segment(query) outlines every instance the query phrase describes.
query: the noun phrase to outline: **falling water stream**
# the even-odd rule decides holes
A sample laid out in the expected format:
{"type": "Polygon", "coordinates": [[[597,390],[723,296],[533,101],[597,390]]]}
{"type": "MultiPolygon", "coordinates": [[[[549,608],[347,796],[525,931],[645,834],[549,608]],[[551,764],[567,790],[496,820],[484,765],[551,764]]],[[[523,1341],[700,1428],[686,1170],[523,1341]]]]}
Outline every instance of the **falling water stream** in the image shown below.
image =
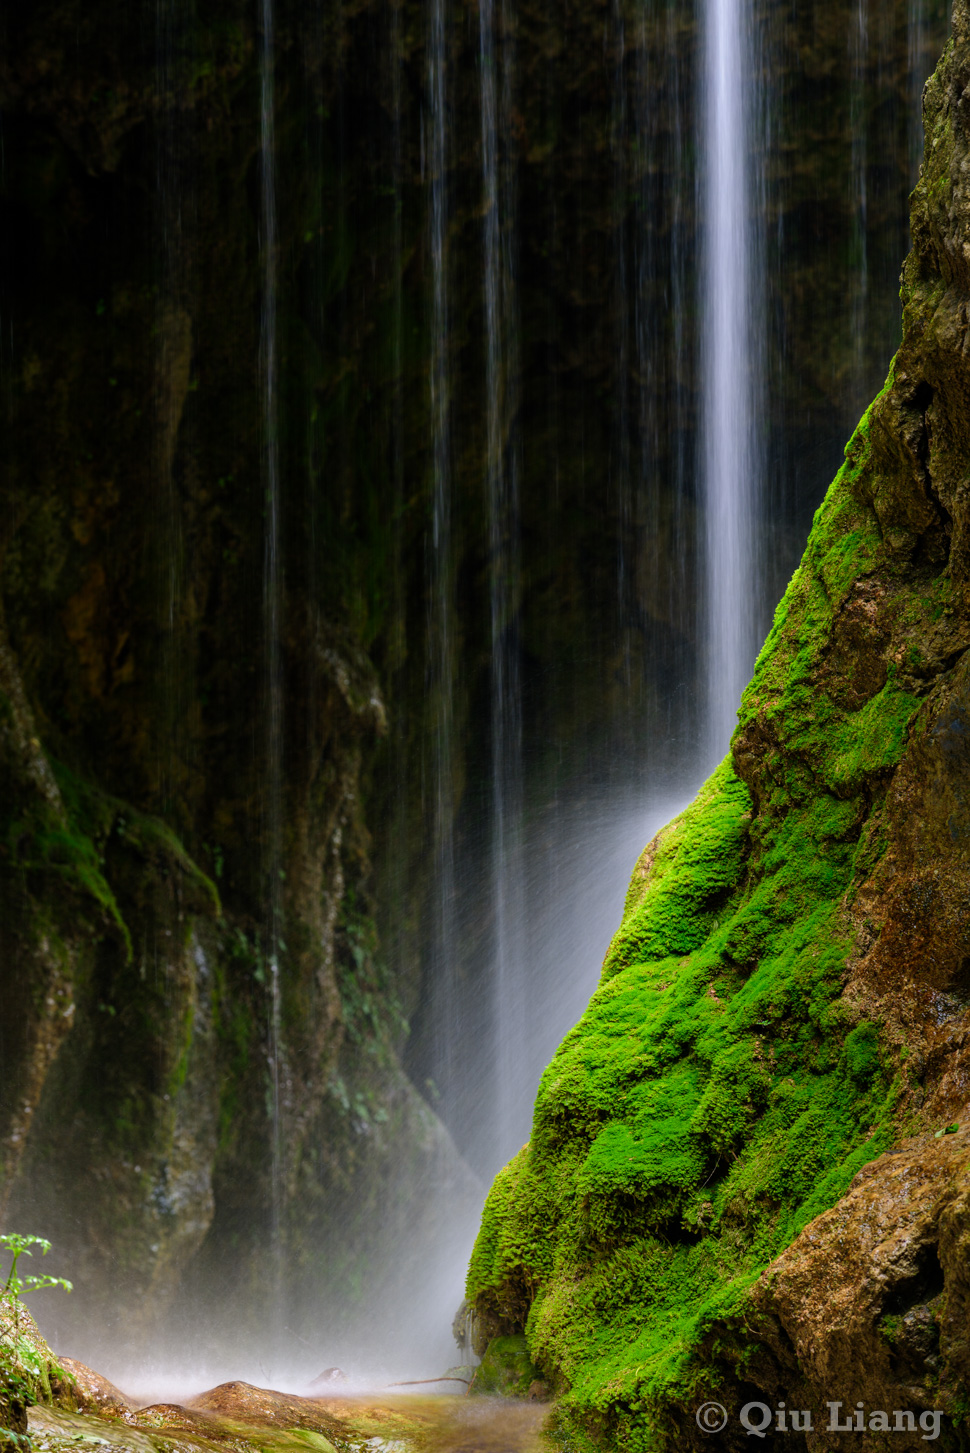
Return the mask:
{"type": "Polygon", "coordinates": [[[438,1083],[450,1084],[456,1076],[461,1040],[462,992],[456,968],[454,816],[454,715],[456,626],[454,592],[454,558],[449,373],[448,202],[448,129],[446,67],[446,0],[431,0],[427,52],[428,91],[430,104],[424,148],[429,176],[429,234],[431,258],[431,339],[429,381],[431,441],[432,495],[429,573],[428,662],[432,700],[432,742],[431,775],[435,877],[435,906],[431,957],[434,977],[435,1021],[433,1072],[438,1083]]]}
{"type": "Polygon", "coordinates": [[[907,70],[910,81],[909,113],[910,117],[910,152],[909,161],[911,182],[915,185],[923,152],[924,136],[922,117],[922,93],[926,74],[931,63],[927,56],[930,28],[927,21],[925,0],[909,0],[907,23],[907,70]]]}
{"type": "MultiPolygon", "coordinates": [[[[158,557],[154,573],[158,582],[158,615],[163,645],[159,676],[157,737],[162,800],[173,805],[178,799],[177,767],[184,722],[185,678],[180,639],[180,622],[185,570],[183,525],[173,472],[177,424],[187,378],[188,352],[191,345],[191,325],[182,287],[183,210],[188,203],[183,190],[182,159],[178,126],[168,109],[156,135],[154,193],[157,284],[155,315],[156,358],[155,365],[154,495],[156,500],[154,539],[158,557]]],[[[177,85],[176,58],[181,18],[177,0],[158,0],[155,18],[157,83],[163,94],[171,94],[177,85]]]]}
{"type": "Polygon", "coordinates": [[[263,876],[267,886],[267,914],[265,954],[269,1028],[268,1059],[271,1140],[270,1273],[270,1318],[278,1341],[282,1318],[283,1247],[282,1222],[284,1160],[282,1109],[284,1074],[280,974],[282,908],[283,752],[283,691],[281,645],[282,568],[280,534],[280,481],[277,392],[277,218],[274,74],[275,56],[275,26],[273,0],[261,0],[260,105],[262,309],[259,364],[263,414],[264,560],[263,599],[265,689],[265,747],[263,876]]]}
{"type": "MultiPolygon", "coordinates": [[[[485,380],[483,423],[488,573],[491,773],[487,858],[493,946],[491,965],[494,1089],[478,1084],[479,1113],[458,1139],[490,1172],[527,1136],[533,1091],[547,1059],[595,989],[599,963],[621,912],[623,888],[637,853],[655,830],[686,802],[728,746],[743,688],[749,679],[768,613],[763,562],[767,316],[766,227],[769,156],[779,137],[753,13],[746,0],[706,0],[701,11],[696,113],[701,257],[693,270],[688,245],[690,204],[675,186],[663,198],[668,213],[659,237],[646,226],[629,237],[621,224],[610,260],[617,291],[616,372],[608,498],[616,529],[616,617],[611,645],[629,699],[640,690],[628,644],[637,598],[637,532],[662,528],[654,480],[659,467],[672,467],[679,481],[673,518],[663,522],[677,548],[664,570],[670,616],[690,635],[691,553],[698,562],[703,670],[698,684],[701,730],[659,760],[662,774],[652,776],[636,761],[613,762],[605,779],[576,773],[545,797],[529,776],[530,747],[516,634],[519,558],[514,440],[516,424],[515,228],[513,165],[502,156],[515,108],[507,19],[490,0],[478,7],[485,380]],[[694,371],[701,421],[696,452],[686,442],[690,427],[684,382],[694,371]],[[684,507],[693,463],[698,476],[700,523],[684,507]],[[659,270],[666,315],[659,315],[649,293],[659,270]],[[688,324],[693,294],[697,302],[697,347],[688,324]]],[[[446,254],[445,20],[439,0],[430,0],[428,156],[430,181],[433,322],[431,386],[434,473],[431,647],[435,682],[456,688],[457,620],[453,613],[446,351],[449,277],[446,254]]],[[[656,203],[655,178],[665,163],[678,178],[691,157],[691,138],[679,123],[657,137],[647,44],[641,40],[635,68],[628,67],[624,13],[616,6],[603,28],[611,81],[611,160],[618,217],[631,189],[631,164],[642,192],[640,214],[646,224],[656,203]],[[631,72],[638,80],[632,100],[626,95],[631,72]]],[[[440,696],[435,711],[439,1035],[458,1037],[437,1055],[455,1070],[472,1021],[457,1006],[452,955],[461,957],[454,912],[464,873],[453,837],[453,719],[440,696]]],[[[868,77],[866,0],[857,0],[848,35],[854,232],[860,242],[851,297],[864,335],[868,289],[865,119],[857,108],[868,77]]],[[[679,115],[691,86],[681,73],[682,43],[668,9],[662,64],[679,115]]],[[[691,695],[674,680],[673,699],[689,719],[691,695]]],[[[458,1098],[476,1098],[466,1073],[458,1098]]],[[[910,14],[910,58],[920,26],[910,14]]],[[[869,340],[861,338],[858,369],[863,371],[869,340]]],[[[651,762],[651,742],[643,741],[643,762],[651,762]]]]}
{"type": "MultiPolygon", "coordinates": [[[[632,687],[632,663],[630,654],[628,625],[635,588],[631,547],[634,485],[631,474],[630,371],[628,328],[620,326],[617,337],[615,423],[610,462],[611,483],[616,519],[616,636],[623,645],[621,673],[627,691],[632,687]]],[[[628,112],[626,78],[626,44],[623,12],[619,0],[615,0],[609,20],[613,53],[611,124],[614,177],[614,208],[618,211],[626,205],[624,186],[628,143],[628,112]]],[[[617,238],[614,261],[617,312],[622,316],[629,287],[626,230],[617,216],[616,234],[617,238]]]]}
{"type": "Polygon", "coordinates": [[[518,540],[517,458],[514,434],[517,378],[516,326],[514,292],[514,190],[510,166],[500,153],[500,140],[507,148],[511,122],[512,71],[507,19],[503,12],[501,60],[497,54],[495,0],[483,0],[479,7],[479,52],[481,85],[485,354],[485,467],[488,530],[491,729],[491,877],[494,945],[496,1153],[501,1159],[517,1147],[511,1129],[522,1121],[519,1069],[528,1053],[528,1009],[525,980],[521,878],[522,776],[522,708],[517,636],[518,540]]]}
{"type": "Polygon", "coordinates": [[[705,546],[707,761],[711,765],[725,753],[743,687],[749,678],[757,647],[757,606],[760,599],[757,536],[760,461],[757,445],[759,386],[758,290],[761,286],[758,240],[752,225],[751,94],[754,85],[749,10],[744,0],[705,0],[703,69],[704,245],[701,345],[705,546]]]}

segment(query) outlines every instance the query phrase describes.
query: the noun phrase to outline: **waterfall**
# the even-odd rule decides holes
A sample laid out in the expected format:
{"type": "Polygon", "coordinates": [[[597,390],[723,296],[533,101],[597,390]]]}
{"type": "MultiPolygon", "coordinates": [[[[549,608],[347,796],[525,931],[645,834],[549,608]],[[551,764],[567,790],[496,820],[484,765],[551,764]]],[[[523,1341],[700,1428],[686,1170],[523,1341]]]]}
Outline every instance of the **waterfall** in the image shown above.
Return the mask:
{"type": "Polygon", "coordinates": [[[456,956],[454,816],[455,812],[454,711],[456,635],[450,429],[448,265],[447,240],[448,208],[447,176],[448,154],[445,0],[431,0],[427,56],[430,115],[425,145],[430,187],[429,226],[432,278],[429,392],[432,444],[432,495],[428,617],[428,658],[430,674],[432,741],[433,924],[432,964],[434,1029],[433,1070],[439,1092],[448,1090],[459,1076],[461,995],[456,956]]]}
{"type": "MultiPolygon", "coordinates": [[[[372,1346],[398,1315],[417,1357],[427,1352],[415,1306],[388,1307],[412,1248],[398,1233],[423,1195],[432,1271],[470,1193],[458,1157],[485,1176],[525,1138],[537,1078],[590,999],[636,854],[724,751],[770,599],[791,572],[860,403],[891,353],[906,222],[905,182],[918,148],[917,92],[943,42],[942,0],[822,0],[812,6],[733,0],[518,7],[513,0],[207,8],[195,0],[150,0],[144,25],[114,35],[109,7],[25,6],[9,36],[0,153],[5,220],[0,275],[0,386],[11,463],[2,604],[42,746],[59,759],[71,852],[11,816],[4,867],[23,944],[25,1033],[46,1067],[42,964],[26,951],[53,913],[78,1004],[33,1116],[10,1223],[52,1230],[81,1270],[65,1314],[93,1348],[111,1303],[129,1324],[169,1312],[281,1357],[284,1319],[333,1337],[368,1320],[372,1346]],[[106,1275],[124,1211],[124,1295],[106,1275]],[[389,740],[380,739],[371,673],[388,708],[389,740]],[[191,865],[219,880],[223,921],[191,865]]],[[[9,1088],[21,1096],[16,1022],[9,1088]]]]}
{"type": "Polygon", "coordinates": [[[390,471],[392,483],[392,506],[391,587],[397,634],[391,667],[401,694],[396,712],[391,715],[392,748],[391,797],[393,817],[392,856],[388,872],[389,898],[395,904],[394,923],[386,937],[389,955],[401,953],[401,923],[406,911],[410,847],[409,804],[408,718],[405,706],[406,692],[403,679],[407,656],[408,621],[409,617],[405,569],[402,551],[402,522],[405,510],[405,418],[402,376],[404,353],[404,257],[402,224],[404,175],[402,121],[402,52],[401,7],[393,0],[388,0],[387,8],[390,51],[392,129],[391,162],[393,193],[393,213],[391,225],[391,254],[394,271],[392,315],[392,395],[390,403],[390,471]]]}
{"type": "Polygon", "coordinates": [[[500,157],[500,138],[508,144],[511,122],[511,44],[507,14],[502,13],[502,62],[497,64],[494,0],[479,0],[479,45],[483,215],[483,299],[485,330],[485,467],[488,535],[491,733],[491,885],[494,956],[493,985],[495,1040],[495,1133],[499,1161],[520,1144],[527,1117],[527,1091],[521,1075],[528,1058],[527,960],[523,940],[524,908],[521,889],[520,834],[523,805],[522,714],[517,635],[518,573],[518,485],[516,452],[513,437],[518,368],[514,300],[514,192],[511,159],[500,157]]]}
{"type": "Polygon", "coordinates": [[[271,1263],[276,1317],[281,1315],[282,1251],[283,1149],[281,1117],[283,1074],[279,961],[282,919],[282,806],[283,692],[281,644],[280,486],[277,387],[277,235],[274,70],[274,0],[261,0],[260,115],[262,308],[259,357],[263,436],[262,482],[264,493],[263,625],[264,635],[265,757],[263,871],[267,900],[265,956],[269,1027],[268,1046],[271,1176],[271,1263]]]}
{"type": "Polygon", "coordinates": [[[755,411],[760,401],[760,341],[757,334],[756,311],[760,248],[751,220],[752,37],[745,0],[705,0],[703,57],[704,243],[700,371],[703,392],[702,451],[705,515],[707,694],[705,755],[710,766],[726,752],[742,690],[749,678],[757,650],[757,615],[760,596],[756,539],[760,482],[755,411]]]}
{"type": "Polygon", "coordinates": [[[614,275],[616,319],[616,395],[614,437],[610,461],[615,496],[616,530],[616,637],[621,653],[623,686],[629,696],[633,686],[630,644],[630,624],[633,617],[634,585],[630,555],[632,528],[632,498],[630,433],[631,425],[629,402],[630,374],[627,315],[628,280],[625,211],[627,203],[627,110],[625,77],[626,43],[623,13],[619,0],[614,0],[611,17],[614,53],[612,87],[613,208],[615,238],[614,275]]]}

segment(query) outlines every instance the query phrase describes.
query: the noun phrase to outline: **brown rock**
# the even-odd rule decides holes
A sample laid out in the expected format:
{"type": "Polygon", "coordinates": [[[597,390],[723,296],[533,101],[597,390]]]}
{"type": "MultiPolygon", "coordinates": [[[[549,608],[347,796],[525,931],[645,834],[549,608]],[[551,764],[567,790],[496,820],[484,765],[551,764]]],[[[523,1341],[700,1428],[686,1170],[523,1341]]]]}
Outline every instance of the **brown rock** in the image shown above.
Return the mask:
{"type": "Polygon", "coordinates": [[[100,1374],[74,1359],[60,1358],[60,1365],[69,1378],[69,1395],[81,1412],[94,1413],[102,1417],[130,1419],[134,1405],[117,1387],[100,1374]]]}
{"type": "Polygon", "coordinates": [[[140,1408],[132,1415],[133,1422],[143,1427],[170,1429],[174,1427],[180,1429],[190,1428],[204,1421],[204,1417],[194,1416],[182,1405],[159,1403],[140,1408]]]}
{"type": "MultiPolygon", "coordinates": [[[[970,1376],[970,1106],[957,1133],[917,1136],[862,1168],[840,1203],[814,1220],[764,1274],[753,1290],[753,1300],[765,1319],[759,1333],[774,1354],[783,1377],[797,1368],[804,1405],[823,1409],[827,1399],[838,1398],[850,1407],[859,1400],[868,1408],[949,1409],[957,1387],[970,1376]]],[[[818,1447],[840,1447],[839,1435],[821,1432],[818,1447]]],[[[864,1449],[864,1438],[852,1445],[864,1449]]]]}
{"type": "MultiPolygon", "coordinates": [[[[130,1424],[89,1412],[79,1414],[70,1412],[63,1408],[35,1405],[29,1409],[29,1433],[35,1448],[52,1450],[87,1447],[94,1450],[99,1444],[103,1453],[108,1449],[113,1453],[159,1453],[150,1437],[130,1424]]],[[[17,1453],[26,1453],[22,1446],[17,1453]]]]}
{"type": "Polygon", "coordinates": [[[239,1381],[231,1381],[203,1393],[189,1404],[190,1410],[199,1410],[249,1423],[282,1427],[296,1427],[319,1432],[327,1436],[340,1436],[346,1429],[323,1400],[301,1397],[261,1388],[239,1381]]]}

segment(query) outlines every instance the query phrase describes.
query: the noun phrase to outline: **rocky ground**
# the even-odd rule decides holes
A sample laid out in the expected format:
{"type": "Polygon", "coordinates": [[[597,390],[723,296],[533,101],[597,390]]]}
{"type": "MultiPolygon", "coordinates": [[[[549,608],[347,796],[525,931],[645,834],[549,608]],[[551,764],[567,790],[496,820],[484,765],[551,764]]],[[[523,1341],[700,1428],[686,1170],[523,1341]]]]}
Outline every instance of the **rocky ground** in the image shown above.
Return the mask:
{"type": "Polygon", "coordinates": [[[338,1369],[328,1369],[302,1396],[232,1380],[179,1402],[141,1402],[74,1358],[55,1357],[23,1304],[16,1308],[16,1328],[4,1316],[6,1331],[0,1340],[0,1453],[83,1453],[95,1449],[107,1453],[235,1453],[357,1453],[537,1453],[550,1410],[538,1392],[518,1398],[502,1396],[502,1378],[493,1370],[477,1389],[474,1380],[464,1392],[449,1390],[456,1377],[404,1394],[392,1386],[367,1393],[340,1391],[346,1381],[338,1369]]]}

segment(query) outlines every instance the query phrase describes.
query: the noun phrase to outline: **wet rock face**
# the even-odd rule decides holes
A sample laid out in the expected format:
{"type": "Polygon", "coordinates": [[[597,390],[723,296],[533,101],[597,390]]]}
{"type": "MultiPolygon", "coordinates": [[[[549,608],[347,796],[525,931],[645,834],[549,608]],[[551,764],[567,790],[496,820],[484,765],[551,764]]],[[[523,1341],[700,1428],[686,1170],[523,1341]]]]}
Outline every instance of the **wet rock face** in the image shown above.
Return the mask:
{"type": "Polygon", "coordinates": [[[135,1406],[130,1399],[105,1377],[83,1364],[71,1358],[61,1358],[60,1364],[65,1374],[70,1391],[70,1400],[79,1412],[97,1414],[104,1417],[127,1419],[135,1406]]]}
{"type": "MultiPolygon", "coordinates": [[[[830,633],[819,684],[848,711],[859,711],[894,675],[908,677],[923,703],[909,725],[905,751],[862,833],[883,841],[874,869],[851,896],[857,949],[848,957],[844,1003],[879,1025],[898,1058],[902,1094],[896,1119],[903,1133],[917,1124],[933,1129],[900,1142],[858,1173],[843,1200],[808,1226],[762,1276],[751,1296],[765,1320],[755,1324],[777,1361],[773,1371],[755,1355],[748,1377],[774,1394],[820,1408],[828,1396],[874,1408],[944,1409],[961,1425],[970,1375],[967,1332],[968,1172],[970,1165],[970,815],[970,606],[966,543],[970,509],[965,482],[970,443],[966,406],[970,383],[965,346],[970,279],[965,262],[970,234],[965,158],[970,146],[965,100],[970,61],[967,7],[957,0],[952,47],[926,89],[927,149],[913,212],[913,248],[903,273],[904,337],[885,392],[872,411],[872,470],[859,484],[878,521],[884,555],[883,568],[858,580],[845,597],[830,633]],[[922,581],[932,608],[918,604],[922,581]]],[[[879,1435],[822,1432],[813,1446],[883,1448],[879,1435]]],[[[757,752],[742,735],[735,753],[753,788],[760,787],[757,752]]],[[[922,1432],[899,1438],[920,1447],[922,1432]]]]}
{"type": "Polygon", "coordinates": [[[26,1434],[28,1425],[26,1400],[13,1390],[6,1390],[0,1396],[0,1417],[2,1421],[0,1428],[0,1446],[4,1453],[11,1453],[22,1446],[18,1440],[26,1434]]]}
{"type": "Polygon", "coordinates": [[[499,1395],[540,1400],[548,1395],[548,1390],[536,1375],[536,1369],[531,1361],[525,1337],[520,1335],[493,1338],[485,1349],[481,1363],[476,1369],[469,1390],[471,1396],[499,1395]]]}
{"type": "MultiPolygon", "coordinates": [[[[970,1186],[970,1124],[951,1134],[918,1136],[905,1141],[861,1170],[844,1198],[833,1209],[814,1220],[764,1274],[752,1292],[758,1337],[776,1360],[773,1392],[793,1406],[811,1407],[824,1414],[827,1401],[838,1398],[846,1408],[931,1410],[937,1408],[959,1419],[958,1392],[970,1378],[968,1337],[967,1266],[970,1261],[967,1209],[970,1186]]],[[[826,1417],[817,1417],[819,1447],[882,1449],[879,1438],[828,1432],[826,1417]]],[[[754,1380],[770,1387],[769,1359],[764,1358],[754,1380]]],[[[916,1447],[922,1434],[908,1440],[916,1447]]]]}
{"type": "MultiPolygon", "coordinates": [[[[405,992],[377,963],[371,854],[361,777],[387,726],[377,677],[326,549],[314,560],[305,543],[334,499],[284,487],[284,535],[292,546],[279,596],[274,678],[283,707],[280,739],[270,752],[259,353],[261,273],[253,171],[259,150],[258,49],[251,7],[231,3],[197,25],[185,6],[95,4],[83,13],[58,1],[18,15],[5,35],[0,84],[15,162],[3,204],[0,310],[17,313],[16,376],[5,435],[0,594],[0,917],[0,1214],[4,1225],[43,1227],[56,1245],[50,1263],[77,1282],[78,1295],[50,1315],[86,1350],[110,1303],[125,1308],[118,1339],[153,1335],[167,1306],[185,1309],[204,1281],[233,1289],[221,1303],[230,1325],[256,1303],[270,1206],[285,1206],[295,1288],[307,1285],[300,1258],[352,1200],[371,1206],[396,1158],[404,1170],[390,1224],[432,1213],[420,1185],[436,1175],[471,1185],[446,1136],[397,1063],[405,992]],[[269,903],[277,903],[279,1002],[273,1005],[269,903]]],[[[281,202],[282,283],[297,311],[306,247],[301,184],[281,202]]],[[[306,72],[286,5],[280,5],[279,100],[285,114],[288,82],[306,72]]],[[[351,1283],[390,1254],[361,1223],[344,1265],[351,1283]]],[[[299,36],[325,69],[341,51],[340,36],[319,44],[312,17],[301,16],[299,36]]],[[[294,363],[291,404],[300,417],[316,387],[294,363]]],[[[301,449],[282,466],[288,482],[308,478],[301,449]]]]}
{"type": "Polygon", "coordinates": [[[28,1410],[39,1401],[54,1399],[73,1406],[73,1389],[70,1375],[64,1372],[38,1328],[32,1316],[22,1303],[0,1298],[0,1448],[5,1453],[31,1453],[28,1437],[28,1410]]]}

